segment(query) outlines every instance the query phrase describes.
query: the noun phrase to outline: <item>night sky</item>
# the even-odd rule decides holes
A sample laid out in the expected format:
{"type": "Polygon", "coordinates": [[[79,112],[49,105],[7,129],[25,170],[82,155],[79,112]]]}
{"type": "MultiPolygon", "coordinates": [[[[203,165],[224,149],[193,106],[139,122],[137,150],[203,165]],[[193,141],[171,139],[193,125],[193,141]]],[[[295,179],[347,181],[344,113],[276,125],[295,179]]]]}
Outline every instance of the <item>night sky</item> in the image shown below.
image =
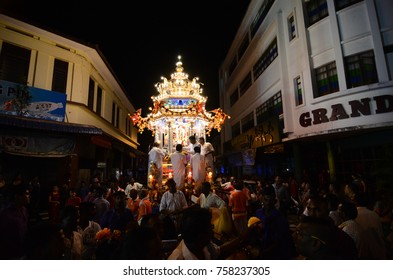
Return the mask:
{"type": "Polygon", "coordinates": [[[189,79],[199,76],[199,80],[203,85],[203,94],[208,97],[206,109],[211,110],[219,107],[218,70],[235,36],[251,0],[148,1],[131,1],[117,0],[104,2],[87,0],[53,1],[48,5],[46,0],[0,0],[0,11],[9,15],[77,40],[98,46],[128,94],[136,109],[142,108],[142,115],[147,116],[148,108],[152,105],[151,96],[158,94],[154,86],[157,82],[161,82],[161,76],[168,78],[175,71],[177,56],[181,56],[185,73],[189,73],[189,79]]]}
{"type": "Polygon", "coordinates": [[[46,1],[16,0],[2,0],[0,4],[1,11],[39,25],[87,43],[97,45],[102,52],[129,95],[136,109],[143,108],[143,116],[148,113],[144,109],[152,105],[150,97],[158,94],[154,86],[162,76],[170,78],[170,74],[174,72],[178,55],[182,56],[184,71],[188,73],[190,79],[198,76],[203,84],[203,93],[209,97],[206,106],[208,110],[219,107],[218,94],[218,69],[223,60],[236,33],[250,1],[246,0],[154,1],[112,1],[104,2],[85,0],[60,2],[54,1],[48,5],[46,1]]]}

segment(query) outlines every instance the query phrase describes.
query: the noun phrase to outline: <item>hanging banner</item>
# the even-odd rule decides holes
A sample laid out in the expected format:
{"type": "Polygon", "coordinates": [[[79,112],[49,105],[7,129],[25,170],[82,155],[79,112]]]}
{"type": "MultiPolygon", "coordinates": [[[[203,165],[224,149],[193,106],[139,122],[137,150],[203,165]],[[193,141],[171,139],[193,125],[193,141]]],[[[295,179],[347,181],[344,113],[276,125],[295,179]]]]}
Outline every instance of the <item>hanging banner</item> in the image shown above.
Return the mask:
{"type": "Polygon", "coordinates": [[[66,98],[66,94],[27,86],[2,80],[0,80],[0,114],[15,115],[34,118],[63,122],[65,116],[66,98]],[[23,108],[23,113],[18,110],[18,103],[29,97],[30,94],[30,99],[26,108],[23,108]]]}
{"type": "Polygon", "coordinates": [[[62,137],[58,138],[45,136],[28,136],[8,135],[0,136],[0,150],[7,153],[12,154],[27,156],[38,157],[62,157],[70,155],[73,153],[75,145],[75,141],[73,137],[62,137]]]}

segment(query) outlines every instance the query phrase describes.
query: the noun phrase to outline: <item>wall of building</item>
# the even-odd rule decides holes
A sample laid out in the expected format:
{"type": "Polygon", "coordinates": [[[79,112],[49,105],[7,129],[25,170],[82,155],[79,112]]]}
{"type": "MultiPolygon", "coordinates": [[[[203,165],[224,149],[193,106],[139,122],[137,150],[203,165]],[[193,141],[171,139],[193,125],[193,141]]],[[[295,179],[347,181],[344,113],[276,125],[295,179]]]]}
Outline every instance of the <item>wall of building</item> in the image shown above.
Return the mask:
{"type": "MultiPolygon", "coordinates": [[[[136,111],[127,93],[112,71],[105,58],[97,46],[92,46],[86,43],[69,38],[4,15],[0,13],[0,53],[3,41],[32,51],[31,52],[27,81],[27,85],[32,87],[51,91],[55,59],[67,62],[68,66],[66,89],[65,93],[67,101],[64,122],[79,125],[93,126],[102,130],[103,135],[93,139],[88,135],[75,135],[77,145],[89,145],[89,149],[78,148],[79,155],[75,154],[65,166],[72,165],[69,169],[73,172],[72,176],[75,185],[79,179],[79,163],[82,167],[81,173],[85,174],[88,167],[92,173],[103,168],[97,166],[97,162],[108,161],[103,173],[108,180],[114,171],[124,172],[122,169],[137,169],[135,156],[144,155],[138,151],[139,144],[137,139],[138,131],[133,125],[128,115],[136,111]],[[97,91],[95,94],[93,110],[88,107],[89,87],[90,80],[95,81],[95,88],[100,87],[102,91],[101,113],[96,112],[97,104],[97,91]],[[114,102],[119,109],[119,126],[112,122],[112,106],[114,102]]],[[[63,169],[65,167],[52,170],[53,172],[63,169]]],[[[62,181],[66,171],[60,176],[62,181]]]]}
{"type": "MultiPolygon", "coordinates": [[[[285,144],[288,163],[302,162],[293,158],[292,147],[294,143],[306,147],[312,142],[320,146],[321,169],[329,166],[325,147],[330,140],[337,144],[342,139],[356,135],[363,138],[375,131],[391,131],[393,127],[393,84],[391,71],[393,64],[392,55],[393,21],[386,11],[392,9],[391,1],[354,1],[342,9],[336,9],[335,1],[326,1],[328,15],[309,25],[307,6],[319,1],[283,0],[270,1],[255,0],[250,3],[249,7],[220,69],[220,94],[223,98],[220,106],[232,117],[225,125],[221,141],[225,148],[225,143],[235,143],[240,136],[232,137],[231,127],[239,121],[242,126],[242,119],[253,111],[255,127],[258,127],[257,108],[281,91],[282,101],[282,114],[275,116],[282,121],[283,126],[280,132],[280,142],[285,144]],[[378,81],[351,88],[346,82],[346,58],[369,50],[373,51],[378,81]],[[339,90],[319,97],[317,91],[316,69],[335,61],[339,90]],[[275,38],[277,42],[277,54],[259,76],[255,77],[253,71],[261,57],[275,38]],[[297,105],[296,98],[297,94],[295,80],[300,77],[303,102],[297,105]],[[240,92],[241,82],[251,71],[251,84],[244,92],[240,92]],[[265,15],[256,32],[252,31],[253,22],[259,14],[265,15]],[[229,99],[238,89],[238,99],[232,106],[229,99]],[[244,52],[240,51],[248,35],[249,42],[244,52]],[[290,18],[294,18],[294,25],[290,24],[290,18]],[[268,6],[262,13],[260,8],[268,6]]],[[[293,165],[294,171],[301,178],[304,169],[312,163],[293,165]]],[[[263,153],[257,153],[256,168],[263,160],[263,153]]],[[[284,172],[284,167],[272,168],[272,173],[284,172]]],[[[231,150],[223,153],[242,152],[232,145],[231,150]]],[[[241,131],[242,135],[249,132],[241,131]]],[[[283,155],[277,153],[278,158],[283,155]]],[[[389,141],[389,147],[393,142],[389,141]]]]}

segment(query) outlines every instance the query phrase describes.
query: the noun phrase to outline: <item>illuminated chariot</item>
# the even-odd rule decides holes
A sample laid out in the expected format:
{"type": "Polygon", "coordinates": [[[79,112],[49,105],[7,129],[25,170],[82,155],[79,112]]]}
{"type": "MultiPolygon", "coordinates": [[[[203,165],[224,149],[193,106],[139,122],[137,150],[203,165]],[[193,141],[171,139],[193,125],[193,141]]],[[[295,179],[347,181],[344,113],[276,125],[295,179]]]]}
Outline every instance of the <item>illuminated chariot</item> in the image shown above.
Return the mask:
{"type": "Polygon", "coordinates": [[[169,81],[166,77],[161,77],[162,82],[155,84],[156,88],[159,93],[157,96],[152,96],[153,106],[149,108],[150,112],[146,117],[142,117],[142,111],[140,108],[130,117],[134,125],[138,127],[140,134],[146,129],[151,130],[154,137],[155,142],[160,143],[161,148],[165,150],[168,156],[175,151],[176,145],[180,143],[185,147],[189,145],[188,140],[189,136],[204,137],[209,136],[212,129],[221,130],[221,127],[229,116],[223,112],[220,108],[210,111],[206,111],[205,106],[208,97],[202,96],[202,84],[197,77],[189,81],[188,74],[184,73],[180,55],[176,64],[176,72],[172,73],[169,81]]]}

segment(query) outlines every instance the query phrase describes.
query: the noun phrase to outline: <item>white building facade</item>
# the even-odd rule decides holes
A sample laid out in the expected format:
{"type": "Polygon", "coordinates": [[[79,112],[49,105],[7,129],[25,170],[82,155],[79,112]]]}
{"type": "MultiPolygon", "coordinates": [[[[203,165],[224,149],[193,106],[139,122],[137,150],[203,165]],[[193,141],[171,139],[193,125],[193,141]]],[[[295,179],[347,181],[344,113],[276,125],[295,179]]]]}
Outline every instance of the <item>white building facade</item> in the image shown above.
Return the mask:
{"type": "Polygon", "coordinates": [[[220,69],[220,106],[232,117],[225,125],[221,138],[224,153],[223,170],[239,176],[254,175],[267,178],[287,172],[293,173],[299,181],[307,176],[318,184],[318,174],[326,170],[333,182],[342,183],[354,172],[361,174],[373,184],[383,184],[392,179],[393,123],[393,16],[393,1],[376,0],[252,0],[220,69]]]}
{"type": "MultiPolygon", "coordinates": [[[[35,174],[40,174],[41,180],[46,180],[48,184],[61,184],[63,180],[68,180],[73,187],[81,181],[90,182],[96,174],[103,180],[124,176],[137,176],[138,162],[145,157],[138,149],[137,130],[133,125],[129,116],[135,109],[123,87],[118,80],[98,47],[77,41],[0,13],[0,75],[2,106],[0,110],[0,143],[1,149],[0,158],[1,174],[9,176],[19,171],[27,178],[35,174]],[[17,111],[10,105],[15,92],[21,88],[27,88],[32,97],[31,104],[23,113],[17,111]]],[[[148,165],[144,161],[141,166],[148,165]]]]}

